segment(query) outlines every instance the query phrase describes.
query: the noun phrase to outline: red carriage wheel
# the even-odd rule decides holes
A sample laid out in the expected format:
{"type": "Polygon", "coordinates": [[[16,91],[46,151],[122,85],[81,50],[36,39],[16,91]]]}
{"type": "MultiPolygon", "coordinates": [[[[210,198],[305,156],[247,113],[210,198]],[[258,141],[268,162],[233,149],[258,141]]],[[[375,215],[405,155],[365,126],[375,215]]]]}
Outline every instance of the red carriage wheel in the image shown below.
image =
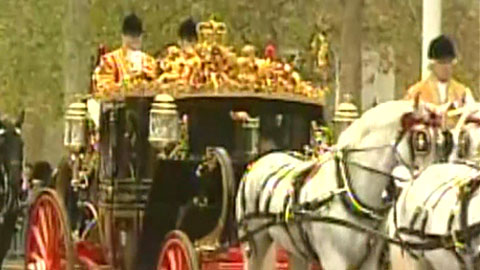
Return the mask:
{"type": "Polygon", "coordinates": [[[194,248],[192,243],[189,238],[186,234],[180,231],[172,231],[167,235],[164,243],[161,250],[159,260],[157,266],[157,270],[199,270],[199,266],[198,262],[197,255],[194,248]]]}
{"type": "Polygon", "coordinates": [[[25,269],[30,270],[73,270],[73,252],[71,236],[66,212],[60,199],[55,191],[50,189],[43,189],[37,193],[30,208],[28,218],[25,243],[25,269]]]}

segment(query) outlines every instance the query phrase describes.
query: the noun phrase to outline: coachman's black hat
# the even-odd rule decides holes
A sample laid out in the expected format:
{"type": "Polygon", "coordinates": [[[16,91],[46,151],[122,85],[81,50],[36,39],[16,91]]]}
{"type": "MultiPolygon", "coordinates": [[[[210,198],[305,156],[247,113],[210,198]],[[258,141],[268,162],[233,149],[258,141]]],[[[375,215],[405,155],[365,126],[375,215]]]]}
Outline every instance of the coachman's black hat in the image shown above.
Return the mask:
{"type": "Polygon", "coordinates": [[[123,20],[122,33],[125,35],[136,36],[140,36],[143,32],[141,19],[133,13],[125,17],[124,22],[123,20]]]}
{"type": "Polygon", "coordinates": [[[191,18],[189,18],[186,20],[181,24],[179,29],[178,32],[179,35],[182,40],[192,41],[196,41],[197,39],[197,34],[196,29],[197,23],[191,18]]]}
{"type": "Polygon", "coordinates": [[[444,35],[440,35],[440,36],[431,41],[428,52],[428,58],[433,60],[452,59],[456,58],[455,46],[454,45],[453,41],[448,37],[444,35]]]}

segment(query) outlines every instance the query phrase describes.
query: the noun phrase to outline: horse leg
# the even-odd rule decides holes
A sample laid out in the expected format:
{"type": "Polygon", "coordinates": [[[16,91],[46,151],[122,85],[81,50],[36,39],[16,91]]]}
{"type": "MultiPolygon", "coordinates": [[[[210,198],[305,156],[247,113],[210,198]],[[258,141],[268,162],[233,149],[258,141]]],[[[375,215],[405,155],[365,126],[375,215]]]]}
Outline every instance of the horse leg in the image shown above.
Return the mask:
{"type": "Polygon", "coordinates": [[[386,242],[379,238],[376,238],[374,243],[372,247],[371,246],[371,251],[368,255],[365,262],[360,266],[360,269],[365,270],[387,270],[386,268],[382,268],[383,265],[381,260],[383,255],[387,256],[384,252],[388,251],[386,250],[388,246],[386,242]]]}
{"type": "Polygon", "coordinates": [[[0,269],[2,269],[3,262],[10,248],[14,233],[15,233],[15,227],[17,216],[18,215],[12,212],[7,212],[5,216],[4,222],[0,227],[1,227],[0,234],[1,232],[0,238],[1,236],[2,241],[0,241],[0,269]]]}
{"type": "Polygon", "coordinates": [[[252,237],[252,239],[248,241],[248,245],[249,249],[246,253],[247,262],[244,266],[244,270],[259,270],[263,269],[267,270],[274,269],[275,264],[275,252],[269,252],[272,245],[273,241],[267,230],[252,237]],[[270,268],[264,268],[263,266],[268,264],[270,268]],[[268,260],[267,260],[267,255],[270,255],[268,260]]]}
{"type": "Polygon", "coordinates": [[[289,269],[292,270],[305,270],[310,269],[309,261],[305,260],[303,257],[290,253],[289,265],[289,269]]]}
{"type": "Polygon", "coordinates": [[[408,252],[402,250],[400,246],[394,245],[390,245],[390,260],[391,270],[425,270],[432,269],[428,264],[425,259],[421,257],[417,259],[413,258],[408,252]]]}
{"type": "Polygon", "coordinates": [[[319,250],[320,252],[317,251],[318,254],[321,254],[320,258],[321,262],[322,270],[352,270],[350,266],[349,266],[344,254],[343,254],[337,250],[336,250],[335,246],[329,245],[328,246],[325,242],[319,250]]]}

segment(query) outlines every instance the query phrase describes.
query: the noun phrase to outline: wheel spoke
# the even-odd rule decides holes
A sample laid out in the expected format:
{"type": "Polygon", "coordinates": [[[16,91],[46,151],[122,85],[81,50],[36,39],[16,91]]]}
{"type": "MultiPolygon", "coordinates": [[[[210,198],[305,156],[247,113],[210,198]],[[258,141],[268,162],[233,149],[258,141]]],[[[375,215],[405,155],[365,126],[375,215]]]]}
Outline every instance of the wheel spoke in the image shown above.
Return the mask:
{"type": "Polygon", "coordinates": [[[183,263],[183,258],[182,254],[181,249],[180,247],[176,246],[174,250],[175,250],[176,257],[176,261],[178,266],[178,269],[183,270],[184,270],[183,263]]]}
{"type": "MultiPolygon", "coordinates": [[[[54,254],[55,258],[54,257],[53,263],[56,265],[57,269],[63,269],[65,268],[61,267],[62,261],[63,258],[64,260],[64,255],[62,251],[63,248],[65,243],[62,241],[63,237],[63,227],[62,229],[60,218],[58,217],[59,211],[54,211],[52,217],[51,215],[51,220],[54,226],[54,232],[52,238],[52,242],[55,243],[53,248],[52,250],[52,254],[54,254]]],[[[54,204],[50,207],[55,208],[54,204]]]]}
{"type": "Polygon", "coordinates": [[[39,211],[39,215],[40,231],[46,250],[48,250],[53,246],[51,241],[49,241],[49,234],[47,226],[47,218],[45,212],[45,208],[40,208],[39,211]]]}
{"type": "Polygon", "coordinates": [[[38,253],[34,252],[32,252],[31,256],[34,262],[35,261],[43,260],[43,259],[38,253]]]}
{"type": "MultiPolygon", "coordinates": [[[[61,232],[61,228],[59,228],[58,223],[58,221],[55,215],[57,213],[54,211],[52,211],[52,215],[50,217],[50,221],[52,225],[51,242],[52,240],[53,245],[51,251],[53,255],[54,253],[58,259],[59,254],[60,256],[59,252],[58,252],[61,247],[62,243],[60,243],[59,239],[59,235],[61,232]]],[[[54,209],[54,206],[51,206],[52,209],[54,209]]]]}
{"type": "Polygon", "coordinates": [[[182,246],[180,246],[179,245],[178,250],[179,261],[181,265],[181,269],[184,270],[190,270],[188,264],[187,260],[186,255],[182,246]]]}
{"type": "Polygon", "coordinates": [[[52,220],[53,212],[52,214],[53,208],[50,204],[45,210],[46,216],[47,226],[49,234],[49,240],[53,248],[54,247],[58,244],[54,242],[54,235],[55,229],[53,224],[51,223],[53,222],[52,220]]]}
{"type": "Polygon", "coordinates": [[[47,251],[42,238],[39,230],[37,226],[34,226],[32,229],[36,244],[36,245],[40,251],[42,257],[46,259],[47,257],[47,251]]]}
{"type": "Polygon", "coordinates": [[[177,270],[178,268],[176,266],[176,260],[175,251],[173,249],[169,249],[171,250],[168,250],[168,254],[169,264],[170,269],[168,270],[177,270]]]}

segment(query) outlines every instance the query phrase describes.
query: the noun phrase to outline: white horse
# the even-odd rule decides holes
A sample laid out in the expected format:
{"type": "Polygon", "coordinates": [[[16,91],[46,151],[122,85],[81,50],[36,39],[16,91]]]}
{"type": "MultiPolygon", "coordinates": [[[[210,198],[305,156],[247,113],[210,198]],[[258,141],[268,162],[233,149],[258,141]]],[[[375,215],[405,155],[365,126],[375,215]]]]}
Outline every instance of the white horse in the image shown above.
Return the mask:
{"type": "MultiPolygon", "coordinates": [[[[397,233],[404,243],[426,243],[433,240],[434,244],[433,249],[423,250],[415,248],[402,250],[398,245],[391,245],[391,260],[392,270],[413,270],[428,269],[441,270],[446,269],[451,270],[464,269],[464,263],[470,269],[479,269],[478,266],[474,268],[471,255],[477,255],[480,242],[480,231],[472,236],[473,243],[468,242],[464,244],[471,244],[471,253],[460,252],[456,254],[453,250],[448,248],[455,243],[455,238],[461,234],[451,232],[463,230],[461,223],[462,219],[461,209],[462,203],[462,187],[479,184],[480,170],[472,166],[461,164],[445,163],[431,165],[402,192],[395,207],[396,221],[390,214],[389,231],[397,233]],[[444,241],[448,244],[442,243],[439,239],[442,237],[453,241],[444,241]],[[419,258],[413,258],[412,254],[419,258]]],[[[466,226],[472,226],[480,223],[480,215],[478,211],[480,207],[480,195],[477,187],[467,203],[466,226]]],[[[392,237],[396,238],[395,234],[391,233],[392,237]]]]}
{"type": "MultiPolygon", "coordinates": [[[[395,212],[391,211],[388,222],[388,230],[391,237],[395,237],[396,227],[411,221],[413,215],[418,206],[423,206],[423,199],[444,183],[452,182],[455,177],[460,178],[471,173],[472,167],[463,165],[453,164],[442,164],[433,166],[424,172],[404,190],[399,198],[396,207],[395,212]]],[[[463,109],[463,113],[452,132],[454,144],[453,151],[448,160],[453,163],[478,161],[480,141],[480,103],[475,103],[463,109]]],[[[452,253],[445,250],[439,249],[434,251],[424,252],[425,256],[418,256],[414,258],[407,252],[403,250],[397,245],[390,245],[390,262],[392,266],[392,270],[413,269],[411,270],[430,269],[461,269],[458,260],[452,260],[452,253]],[[443,258],[438,260],[435,258],[439,256],[443,258]]],[[[447,191],[446,196],[440,198],[441,204],[439,204],[430,216],[431,218],[430,222],[439,222],[434,226],[443,226],[448,219],[445,215],[459,201],[454,194],[458,188],[454,188],[447,191]]],[[[426,227],[427,232],[435,233],[439,233],[438,227],[426,227]]],[[[420,239],[413,239],[417,241],[420,239]]]]}
{"type": "MultiPolygon", "coordinates": [[[[381,104],[365,113],[341,134],[335,151],[321,161],[303,161],[286,153],[274,153],[266,155],[255,162],[245,174],[239,187],[236,202],[236,216],[240,226],[239,237],[248,239],[244,246],[248,257],[247,269],[252,270],[262,269],[263,264],[269,267],[275,264],[264,261],[271,243],[278,243],[290,253],[290,269],[307,269],[308,261],[314,258],[320,260],[324,270],[377,269],[379,247],[371,236],[343,226],[309,221],[279,223],[273,226],[267,226],[271,218],[278,222],[281,218],[275,219],[267,213],[283,216],[291,206],[310,202],[314,205],[321,201],[326,202],[320,207],[315,207],[312,213],[319,216],[336,218],[376,229],[383,220],[383,213],[389,207],[381,197],[391,182],[390,171],[401,162],[409,167],[423,168],[437,159],[434,144],[438,134],[438,115],[420,105],[416,102],[406,101],[392,101],[381,104]],[[294,189],[294,185],[302,187],[294,189]]],[[[288,214],[284,219],[289,220],[288,214]]]]}

